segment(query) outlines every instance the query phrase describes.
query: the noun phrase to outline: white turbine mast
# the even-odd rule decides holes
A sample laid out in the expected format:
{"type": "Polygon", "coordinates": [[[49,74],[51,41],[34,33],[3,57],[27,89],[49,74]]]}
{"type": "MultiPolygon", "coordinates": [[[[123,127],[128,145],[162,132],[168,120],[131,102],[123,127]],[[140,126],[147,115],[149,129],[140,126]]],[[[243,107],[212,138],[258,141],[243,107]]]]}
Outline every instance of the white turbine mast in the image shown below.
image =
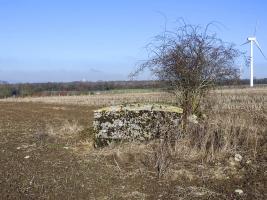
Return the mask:
{"type": "Polygon", "coordinates": [[[262,50],[260,47],[260,46],[257,40],[255,34],[256,36],[256,30],[257,26],[256,25],[254,32],[254,36],[250,37],[247,38],[247,42],[241,45],[244,45],[248,43],[250,43],[250,49],[251,47],[250,52],[250,87],[253,87],[254,83],[253,85],[253,69],[254,63],[253,48],[253,43],[255,43],[257,47],[260,51],[264,58],[267,60],[267,59],[262,50]]]}

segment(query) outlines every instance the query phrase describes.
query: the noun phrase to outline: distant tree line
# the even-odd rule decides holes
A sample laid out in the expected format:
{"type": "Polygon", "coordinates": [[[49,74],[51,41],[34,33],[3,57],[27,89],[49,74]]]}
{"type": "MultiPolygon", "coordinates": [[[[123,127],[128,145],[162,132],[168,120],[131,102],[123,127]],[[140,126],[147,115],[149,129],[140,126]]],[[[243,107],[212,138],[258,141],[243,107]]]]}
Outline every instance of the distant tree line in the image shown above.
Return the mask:
{"type": "MultiPolygon", "coordinates": [[[[104,91],[126,89],[166,89],[167,87],[166,82],[162,81],[109,81],[87,82],[79,82],[57,83],[28,83],[10,84],[4,81],[0,81],[0,98],[3,98],[15,96],[15,97],[22,96],[22,97],[27,96],[40,96],[63,95],[61,96],[68,95],[93,94],[99,91],[104,91]]],[[[216,84],[219,86],[230,86],[237,85],[242,86],[249,85],[249,79],[241,79],[243,80],[233,81],[229,80],[225,81],[221,81],[216,84]]],[[[262,79],[256,79],[254,84],[267,84],[267,78],[262,79]]]]}
{"type": "MultiPolygon", "coordinates": [[[[234,86],[232,85],[239,86],[243,86],[241,87],[249,86],[250,82],[250,79],[239,79],[235,80],[229,80],[221,81],[217,82],[217,85],[220,86],[234,86]]],[[[261,85],[267,84],[267,78],[263,78],[261,79],[254,79],[255,86],[257,87],[261,85]]]]}
{"type": "Polygon", "coordinates": [[[123,89],[151,89],[155,88],[155,89],[164,87],[164,83],[157,81],[100,81],[96,82],[77,82],[57,83],[53,82],[43,83],[29,83],[11,84],[0,82],[0,98],[4,98],[14,96],[41,96],[60,95],[64,96],[65,95],[74,95],[89,94],[93,94],[99,91],[105,91],[123,89]]]}

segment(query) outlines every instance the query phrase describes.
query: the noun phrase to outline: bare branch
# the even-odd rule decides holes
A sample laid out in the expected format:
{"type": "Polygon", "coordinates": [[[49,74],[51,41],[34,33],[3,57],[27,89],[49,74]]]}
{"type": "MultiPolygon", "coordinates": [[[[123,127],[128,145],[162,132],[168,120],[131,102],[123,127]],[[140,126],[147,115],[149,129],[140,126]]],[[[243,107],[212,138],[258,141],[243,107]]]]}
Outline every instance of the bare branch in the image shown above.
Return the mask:
{"type": "MultiPolygon", "coordinates": [[[[208,93],[209,89],[213,87],[216,83],[216,82],[230,79],[234,79],[238,77],[238,69],[235,68],[235,59],[240,56],[241,52],[235,48],[233,44],[224,42],[214,33],[209,33],[209,27],[218,23],[213,21],[203,28],[201,26],[188,24],[182,19],[182,25],[174,31],[170,31],[164,30],[164,33],[155,37],[153,41],[146,46],[149,53],[149,59],[143,62],[135,72],[135,76],[145,69],[149,69],[158,79],[169,82],[169,84],[174,90],[178,90],[183,98],[182,101],[182,105],[189,114],[195,111],[194,107],[196,103],[208,93]]],[[[199,104],[195,106],[199,109],[199,104]]]]}

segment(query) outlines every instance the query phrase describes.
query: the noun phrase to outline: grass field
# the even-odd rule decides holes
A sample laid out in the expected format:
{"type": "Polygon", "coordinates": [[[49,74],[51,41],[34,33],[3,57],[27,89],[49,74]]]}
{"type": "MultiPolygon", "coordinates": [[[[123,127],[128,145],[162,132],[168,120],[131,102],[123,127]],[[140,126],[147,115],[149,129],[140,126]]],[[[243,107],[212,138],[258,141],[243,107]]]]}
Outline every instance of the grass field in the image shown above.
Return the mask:
{"type": "Polygon", "coordinates": [[[171,154],[170,161],[163,176],[159,179],[155,167],[158,156],[157,151],[157,140],[145,144],[131,143],[126,143],[94,150],[92,143],[92,130],[93,110],[105,105],[118,104],[132,102],[174,102],[173,96],[161,92],[149,93],[141,93],[105,94],[82,96],[19,98],[0,99],[0,199],[262,199],[266,199],[267,166],[267,87],[252,89],[232,89],[216,90],[211,93],[211,100],[205,104],[212,105],[212,109],[206,111],[210,117],[209,129],[198,129],[193,135],[178,142],[175,150],[171,154]],[[236,153],[242,155],[242,160],[238,162],[234,161],[236,153]],[[236,189],[242,190],[244,194],[237,194],[236,189]]]}
{"type": "Polygon", "coordinates": [[[17,102],[41,102],[45,103],[64,104],[79,105],[102,106],[127,103],[138,102],[169,102],[171,99],[170,95],[165,93],[159,92],[151,93],[153,92],[141,93],[137,92],[139,93],[118,93],[120,94],[114,93],[116,94],[108,93],[106,94],[104,93],[92,95],[68,96],[56,96],[36,97],[14,98],[0,99],[0,101],[17,102]]]}

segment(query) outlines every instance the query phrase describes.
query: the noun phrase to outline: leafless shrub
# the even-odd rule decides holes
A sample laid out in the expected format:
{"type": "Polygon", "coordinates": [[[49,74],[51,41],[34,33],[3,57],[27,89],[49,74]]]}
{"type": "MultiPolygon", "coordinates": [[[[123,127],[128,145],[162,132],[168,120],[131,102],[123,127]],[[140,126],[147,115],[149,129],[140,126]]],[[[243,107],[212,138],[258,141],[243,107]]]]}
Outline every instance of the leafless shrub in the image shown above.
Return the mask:
{"type": "Polygon", "coordinates": [[[216,33],[211,33],[210,30],[211,23],[204,27],[183,23],[183,25],[179,27],[174,31],[166,31],[161,35],[156,36],[152,42],[147,45],[149,56],[148,60],[142,63],[138,69],[129,76],[134,77],[144,70],[148,69],[159,79],[168,82],[176,97],[176,103],[180,105],[184,110],[184,119],[183,121],[186,125],[188,116],[194,113],[200,115],[201,113],[200,107],[202,98],[206,96],[210,89],[214,86],[216,82],[231,79],[238,79],[238,70],[234,67],[236,58],[242,55],[240,51],[236,49],[234,45],[224,42],[217,37],[216,33]]]}

